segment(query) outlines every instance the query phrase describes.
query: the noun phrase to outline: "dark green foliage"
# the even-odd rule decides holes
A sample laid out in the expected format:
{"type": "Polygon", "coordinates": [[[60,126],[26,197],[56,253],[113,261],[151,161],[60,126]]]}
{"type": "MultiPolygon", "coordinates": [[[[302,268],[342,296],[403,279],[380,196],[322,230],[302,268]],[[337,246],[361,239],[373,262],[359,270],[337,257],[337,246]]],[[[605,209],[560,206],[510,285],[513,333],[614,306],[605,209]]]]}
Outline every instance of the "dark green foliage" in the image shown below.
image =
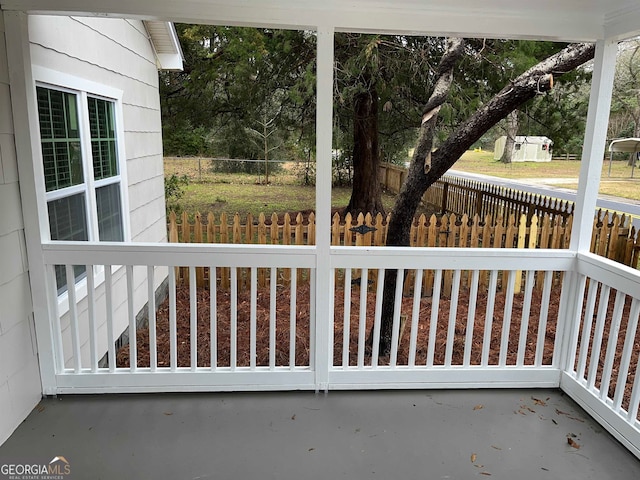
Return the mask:
{"type": "Polygon", "coordinates": [[[270,158],[280,159],[288,153],[287,144],[304,143],[312,148],[315,141],[315,71],[315,36],[306,32],[230,27],[189,25],[177,24],[177,29],[185,57],[184,72],[163,72],[160,77],[163,124],[165,132],[165,154],[182,154],[203,148],[212,156],[229,158],[264,159],[266,150],[270,158]],[[265,118],[272,121],[274,134],[269,136],[269,146],[261,145],[250,132],[261,128],[265,118]]]}
{"type": "Polygon", "coordinates": [[[169,177],[165,176],[164,181],[165,200],[167,211],[174,209],[178,204],[178,202],[184,194],[184,187],[189,184],[189,178],[185,175],[179,176],[175,174],[171,174],[169,177]]]}

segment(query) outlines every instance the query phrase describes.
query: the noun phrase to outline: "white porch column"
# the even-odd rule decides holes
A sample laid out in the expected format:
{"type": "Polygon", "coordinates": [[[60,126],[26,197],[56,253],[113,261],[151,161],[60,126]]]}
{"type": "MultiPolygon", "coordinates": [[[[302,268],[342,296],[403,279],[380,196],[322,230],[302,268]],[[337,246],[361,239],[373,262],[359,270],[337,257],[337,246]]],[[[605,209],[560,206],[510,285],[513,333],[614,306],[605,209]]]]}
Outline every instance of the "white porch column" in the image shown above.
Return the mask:
{"type": "Polygon", "coordinates": [[[330,250],[331,236],[330,227],[332,172],[332,136],[333,90],[334,34],[334,28],[330,26],[320,26],[317,31],[317,86],[316,109],[316,255],[316,340],[315,358],[316,384],[318,389],[326,389],[328,384],[328,372],[332,358],[330,351],[332,341],[330,327],[333,310],[333,292],[331,287],[333,283],[330,265],[330,250]]]}
{"type": "Polygon", "coordinates": [[[4,13],[7,43],[7,48],[17,159],[27,252],[31,292],[33,305],[42,390],[45,395],[56,394],[55,372],[56,372],[51,321],[51,315],[55,314],[58,299],[52,298],[52,289],[47,287],[51,269],[45,268],[42,252],[41,241],[49,239],[48,220],[41,212],[46,212],[43,178],[37,177],[34,168],[35,158],[40,159],[40,147],[36,98],[31,66],[30,48],[28,32],[28,15],[22,12],[9,11],[4,13]]]}
{"type": "Polygon", "coordinates": [[[570,250],[581,252],[589,251],[591,239],[593,222],[597,199],[605,148],[615,69],[618,41],[610,39],[598,41],[596,48],[590,97],[583,152],[582,156],[580,174],[570,245],[570,250]]]}

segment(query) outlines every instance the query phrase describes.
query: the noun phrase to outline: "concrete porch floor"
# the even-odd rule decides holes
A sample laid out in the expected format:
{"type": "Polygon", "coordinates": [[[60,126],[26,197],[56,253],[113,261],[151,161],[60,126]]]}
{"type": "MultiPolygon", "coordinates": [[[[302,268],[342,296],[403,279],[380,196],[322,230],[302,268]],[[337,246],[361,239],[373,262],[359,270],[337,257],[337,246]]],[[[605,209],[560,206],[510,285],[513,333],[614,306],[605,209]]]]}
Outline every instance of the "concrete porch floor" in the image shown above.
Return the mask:
{"type": "Polygon", "coordinates": [[[561,391],[532,389],[524,390],[392,391],[331,392],[327,395],[304,392],[65,396],[44,399],[10,438],[0,447],[0,464],[23,461],[47,463],[55,456],[65,456],[71,467],[71,479],[340,479],[459,479],[482,478],[502,479],[623,480],[640,479],[640,462],[561,391]],[[568,445],[569,436],[579,448],[568,445]]]}

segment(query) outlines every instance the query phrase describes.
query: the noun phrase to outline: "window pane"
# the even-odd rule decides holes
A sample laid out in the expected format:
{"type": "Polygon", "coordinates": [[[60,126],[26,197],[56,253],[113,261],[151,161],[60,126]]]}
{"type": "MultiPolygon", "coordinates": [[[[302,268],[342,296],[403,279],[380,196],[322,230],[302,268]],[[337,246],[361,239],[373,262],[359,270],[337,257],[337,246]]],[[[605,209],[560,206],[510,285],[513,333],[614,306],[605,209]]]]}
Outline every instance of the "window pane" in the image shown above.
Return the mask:
{"type": "Polygon", "coordinates": [[[41,87],[37,87],[37,93],[42,152],[46,191],[52,191],[83,183],[83,175],[77,112],[77,100],[75,95],[41,87]]]}
{"type": "MultiPolygon", "coordinates": [[[[88,236],[85,205],[85,194],[80,194],[48,202],[48,209],[51,238],[53,240],[82,241],[88,240],[88,236]]],[[[57,287],[59,293],[66,290],[66,272],[63,266],[55,266],[57,287]]],[[[85,270],[84,266],[74,266],[76,282],[84,275],[85,270]]]]}
{"type": "Polygon", "coordinates": [[[89,116],[91,137],[94,174],[95,179],[97,180],[118,175],[114,115],[114,102],[88,97],[89,116]]]}
{"type": "Polygon", "coordinates": [[[124,241],[120,196],[120,188],[119,184],[113,184],[96,189],[96,197],[98,218],[99,236],[100,241],[124,241]]]}

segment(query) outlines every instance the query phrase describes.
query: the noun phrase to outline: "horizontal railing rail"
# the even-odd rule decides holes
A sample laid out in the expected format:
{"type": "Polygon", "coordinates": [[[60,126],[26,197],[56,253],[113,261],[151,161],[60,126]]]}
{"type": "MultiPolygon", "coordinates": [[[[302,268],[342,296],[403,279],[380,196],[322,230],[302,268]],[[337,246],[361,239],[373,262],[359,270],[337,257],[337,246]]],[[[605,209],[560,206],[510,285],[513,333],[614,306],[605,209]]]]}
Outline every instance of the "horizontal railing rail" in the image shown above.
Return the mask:
{"type": "Polygon", "coordinates": [[[315,268],[315,246],[248,245],[181,244],[98,242],[61,242],[51,241],[42,244],[45,265],[62,264],[83,265],[87,264],[120,265],[206,266],[211,262],[220,267],[243,266],[315,268]]]}

